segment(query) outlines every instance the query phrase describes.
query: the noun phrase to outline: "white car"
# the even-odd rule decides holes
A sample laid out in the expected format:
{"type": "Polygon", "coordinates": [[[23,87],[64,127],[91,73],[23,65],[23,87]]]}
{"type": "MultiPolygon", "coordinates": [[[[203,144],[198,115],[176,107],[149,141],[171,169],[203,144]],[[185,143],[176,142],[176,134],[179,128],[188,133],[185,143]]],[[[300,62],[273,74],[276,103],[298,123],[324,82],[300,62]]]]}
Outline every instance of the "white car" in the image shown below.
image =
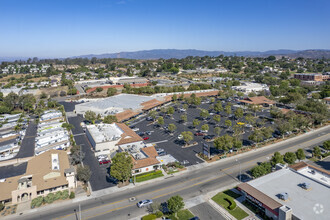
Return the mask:
{"type": "Polygon", "coordinates": [[[154,202],[150,199],[146,199],[148,200],[143,200],[137,203],[137,205],[140,209],[141,208],[145,206],[147,206],[153,203],[154,202]]]}
{"type": "Polygon", "coordinates": [[[137,131],[139,131],[139,128],[133,128],[132,130],[136,132],[137,131]]]}
{"type": "Polygon", "coordinates": [[[182,134],[181,133],[178,137],[179,140],[182,140],[183,138],[182,134]]]}

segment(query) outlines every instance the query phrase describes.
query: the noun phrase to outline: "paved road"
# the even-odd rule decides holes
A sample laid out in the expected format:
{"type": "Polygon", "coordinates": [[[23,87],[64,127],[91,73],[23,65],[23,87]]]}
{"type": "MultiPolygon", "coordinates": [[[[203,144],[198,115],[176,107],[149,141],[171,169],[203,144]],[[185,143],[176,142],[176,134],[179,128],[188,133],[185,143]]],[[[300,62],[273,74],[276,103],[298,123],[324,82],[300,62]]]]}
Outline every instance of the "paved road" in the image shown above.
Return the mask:
{"type": "MultiPolygon", "coordinates": [[[[111,193],[107,194],[103,193],[97,194],[97,191],[89,200],[81,201],[82,213],[82,219],[127,219],[133,216],[139,216],[145,214],[146,210],[137,208],[135,202],[130,202],[128,198],[135,197],[137,201],[148,198],[155,200],[157,202],[161,202],[173,195],[179,194],[185,199],[189,199],[200,195],[204,195],[211,191],[234,184],[238,183],[237,177],[239,173],[239,168],[238,163],[235,158],[228,158],[210,166],[205,167],[201,169],[192,170],[177,176],[152,183],[142,185],[132,188],[125,189],[124,191],[111,193]]],[[[241,171],[244,172],[250,169],[258,162],[266,161],[275,152],[294,151],[299,148],[303,148],[312,145],[319,144],[328,139],[329,139],[330,127],[321,131],[317,131],[313,133],[303,135],[296,139],[270,147],[261,149],[260,151],[254,151],[243,155],[239,155],[238,159],[241,165],[241,171]]],[[[58,207],[54,207],[50,209],[37,211],[26,216],[22,215],[22,219],[76,219],[74,209],[78,209],[78,203],[58,207]]]]}
{"type": "Polygon", "coordinates": [[[199,218],[203,220],[203,219],[208,220],[224,220],[227,218],[222,217],[211,205],[206,202],[202,203],[189,209],[194,215],[199,217],[199,218]]]}
{"type": "Polygon", "coordinates": [[[22,143],[19,151],[15,158],[22,158],[34,156],[35,144],[35,139],[37,132],[37,124],[35,124],[34,119],[31,119],[31,120],[26,131],[26,133],[22,141],[22,143]]]}

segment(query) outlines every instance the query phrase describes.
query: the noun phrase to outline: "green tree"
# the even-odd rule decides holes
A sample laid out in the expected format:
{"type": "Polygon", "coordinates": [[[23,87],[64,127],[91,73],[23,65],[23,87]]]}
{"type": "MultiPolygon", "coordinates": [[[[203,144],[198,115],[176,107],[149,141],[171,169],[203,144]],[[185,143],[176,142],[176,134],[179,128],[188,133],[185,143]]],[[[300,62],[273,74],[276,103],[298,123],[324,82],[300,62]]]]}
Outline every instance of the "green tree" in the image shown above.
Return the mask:
{"type": "Polygon", "coordinates": [[[206,118],[209,116],[209,112],[207,110],[203,109],[201,109],[200,116],[200,117],[205,119],[206,118]]]}
{"type": "Polygon", "coordinates": [[[313,152],[313,156],[317,158],[321,156],[321,152],[320,147],[316,146],[315,148],[314,146],[313,152]]]}
{"type": "Polygon", "coordinates": [[[96,90],[96,92],[102,92],[103,90],[103,88],[101,87],[97,87],[96,90]]]}
{"type": "Polygon", "coordinates": [[[151,111],[147,114],[155,120],[157,114],[158,113],[154,110],[151,111]]]}
{"type": "Polygon", "coordinates": [[[218,136],[219,136],[221,132],[221,128],[219,127],[215,127],[214,129],[214,133],[218,136]]]}
{"type": "Polygon", "coordinates": [[[240,119],[241,118],[243,117],[244,113],[242,108],[237,108],[234,114],[235,114],[236,117],[240,119]]]}
{"type": "Polygon", "coordinates": [[[230,127],[232,126],[232,122],[230,120],[226,120],[225,122],[225,126],[230,127]]]}
{"type": "Polygon", "coordinates": [[[271,159],[271,164],[274,166],[279,163],[282,164],[284,164],[283,155],[282,156],[279,152],[275,152],[271,159]]]}
{"type": "Polygon", "coordinates": [[[326,140],[328,141],[323,142],[323,148],[328,151],[330,150],[330,140],[326,140]]]}
{"type": "Polygon", "coordinates": [[[180,118],[185,124],[187,121],[187,116],[188,115],[184,114],[180,116],[180,118]]]}
{"type": "Polygon", "coordinates": [[[219,124],[221,120],[221,116],[219,115],[214,115],[213,120],[217,123],[219,124]]]}
{"type": "Polygon", "coordinates": [[[225,112],[229,115],[232,113],[231,106],[229,105],[228,104],[225,108],[225,112]]]}
{"type": "Polygon", "coordinates": [[[64,123],[63,122],[62,127],[67,129],[69,131],[74,129],[75,128],[74,125],[68,123],[64,123]]]}
{"type": "Polygon", "coordinates": [[[82,182],[87,183],[89,180],[91,176],[91,172],[89,166],[86,165],[84,166],[79,165],[77,169],[77,179],[80,181],[84,181],[82,182]]]}
{"type": "Polygon", "coordinates": [[[255,130],[248,138],[248,139],[253,141],[257,143],[257,144],[263,140],[264,138],[264,136],[261,130],[255,130]]]}
{"type": "Polygon", "coordinates": [[[175,216],[177,216],[177,212],[181,210],[184,206],[183,198],[181,196],[177,195],[176,196],[172,196],[167,202],[169,210],[171,210],[171,212],[175,213],[175,216]]]}
{"type": "Polygon", "coordinates": [[[193,136],[192,132],[188,131],[185,131],[180,134],[184,137],[183,138],[184,142],[187,143],[188,143],[193,140],[193,136]]]}
{"type": "Polygon", "coordinates": [[[168,130],[172,133],[177,129],[176,125],[171,123],[171,124],[168,125],[168,130]]]}
{"type": "Polygon", "coordinates": [[[217,137],[214,141],[214,146],[218,149],[222,150],[227,151],[233,147],[233,138],[230,136],[226,134],[226,135],[219,137],[217,137]]]}
{"type": "Polygon", "coordinates": [[[214,110],[218,112],[224,111],[223,110],[223,108],[221,102],[217,102],[214,106],[214,110]]]}
{"type": "Polygon", "coordinates": [[[108,115],[104,117],[103,122],[104,123],[109,124],[113,124],[111,123],[117,122],[117,117],[114,115],[108,115]]]}
{"type": "Polygon", "coordinates": [[[47,94],[44,92],[42,92],[40,96],[40,99],[46,99],[47,98],[47,94]]]}
{"type": "Polygon", "coordinates": [[[284,161],[288,163],[289,164],[293,164],[297,159],[296,154],[292,152],[286,152],[284,155],[284,161]]]}
{"type": "Polygon", "coordinates": [[[164,123],[164,119],[161,115],[160,117],[158,117],[157,121],[159,125],[163,125],[164,123]]]}
{"type": "Polygon", "coordinates": [[[176,101],[178,99],[176,94],[173,94],[172,99],[172,101],[176,101]]]}
{"type": "Polygon", "coordinates": [[[112,159],[112,164],[110,168],[110,175],[118,180],[122,182],[129,180],[130,176],[131,176],[133,164],[131,156],[126,152],[119,152],[121,153],[117,153],[112,159]]]}
{"type": "Polygon", "coordinates": [[[209,129],[209,126],[206,124],[205,124],[201,126],[201,130],[206,131],[210,130],[209,129]]]}
{"type": "Polygon", "coordinates": [[[114,95],[118,92],[117,91],[115,88],[108,88],[107,91],[107,96],[109,97],[114,95]]]}
{"type": "Polygon", "coordinates": [[[305,154],[303,149],[298,149],[296,152],[296,156],[298,160],[302,160],[306,158],[305,154]]]}
{"type": "Polygon", "coordinates": [[[174,109],[171,105],[169,108],[168,106],[167,113],[169,115],[173,115],[175,110],[174,109]]]}
{"type": "Polygon", "coordinates": [[[194,119],[193,122],[193,126],[196,128],[200,123],[201,122],[197,119],[194,119]]]}
{"type": "Polygon", "coordinates": [[[97,117],[96,113],[90,110],[86,111],[84,116],[86,120],[90,121],[90,122],[94,123],[94,122],[97,118],[97,117]]]}
{"type": "Polygon", "coordinates": [[[183,106],[183,109],[187,110],[188,109],[188,105],[187,104],[183,104],[182,108],[183,106]]]}

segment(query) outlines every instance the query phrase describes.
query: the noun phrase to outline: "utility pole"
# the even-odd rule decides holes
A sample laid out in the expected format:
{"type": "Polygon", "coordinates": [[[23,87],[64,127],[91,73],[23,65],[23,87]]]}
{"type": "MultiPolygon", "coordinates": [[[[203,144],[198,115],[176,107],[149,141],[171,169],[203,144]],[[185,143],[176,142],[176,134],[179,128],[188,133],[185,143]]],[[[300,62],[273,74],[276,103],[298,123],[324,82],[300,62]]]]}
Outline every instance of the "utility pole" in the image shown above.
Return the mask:
{"type": "Polygon", "coordinates": [[[237,162],[239,163],[239,180],[241,183],[241,164],[239,160],[237,158],[236,161],[237,162]]]}
{"type": "Polygon", "coordinates": [[[81,217],[81,204],[79,204],[79,220],[83,219],[81,217]]]}

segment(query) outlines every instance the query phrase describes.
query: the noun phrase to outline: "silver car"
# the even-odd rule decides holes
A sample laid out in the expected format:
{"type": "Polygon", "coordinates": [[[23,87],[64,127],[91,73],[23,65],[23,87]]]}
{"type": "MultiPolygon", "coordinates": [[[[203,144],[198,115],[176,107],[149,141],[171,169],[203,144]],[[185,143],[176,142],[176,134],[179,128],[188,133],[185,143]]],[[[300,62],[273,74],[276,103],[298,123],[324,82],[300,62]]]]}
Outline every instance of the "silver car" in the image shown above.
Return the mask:
{"type": "Polygon", "coordinates": [[[143,200],[137,203],[137,206],[140,208],[142,208],[149,205],[153,203],[154,202],[150,199],[146,199],[148,200],[143,200]]]}

